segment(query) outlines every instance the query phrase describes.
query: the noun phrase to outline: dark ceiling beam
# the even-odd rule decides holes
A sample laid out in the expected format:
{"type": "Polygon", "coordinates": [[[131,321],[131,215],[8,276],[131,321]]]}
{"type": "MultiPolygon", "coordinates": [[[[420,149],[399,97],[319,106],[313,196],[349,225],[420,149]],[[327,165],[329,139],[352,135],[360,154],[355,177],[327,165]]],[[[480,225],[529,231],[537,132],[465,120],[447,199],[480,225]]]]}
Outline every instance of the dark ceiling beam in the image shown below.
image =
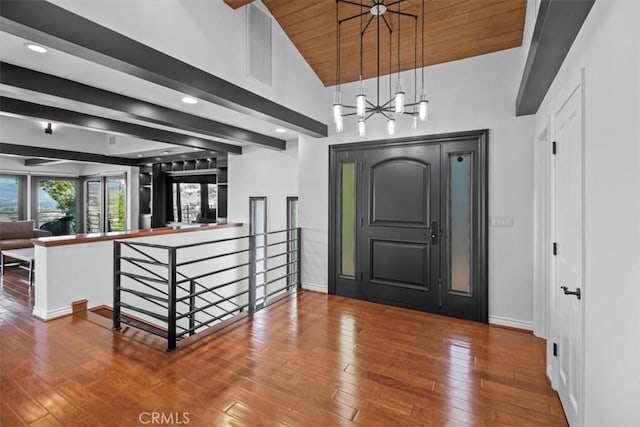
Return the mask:
{"type": "Polygon", "coordinates": [[[218,138],[254,143],[268,147],[282,150],[286,149],[286,141],[179,111],[73,81],[4,62],[0,62],[0,83],[9,86],[28,90],[114,110],[124,113],[130,118],[204,134],[218,138]]]}
{"type": "Polygon", "coordinates": [[[233,9],[237,9],[253,2],[255,0],[224,0],[225,3],[233,9]]]}
{"type": "Polygon", "coordinates": [[[163,163],[176,162],[188,160],[204,159],[209,158],[214,158],[218,159],[222,157],[220,153],[217,153],[213,151],[195,151],[193,152],[163,155],[159,156],[149,156],[141,158],[136,159],[138,163],[142,165],[144,164],[163,163]]]}
{"type": "Polygon", "coordinates": [[[68,110],[0,96],[0,111],[18,115],[42,119],[55,122],[64,123],[107,132],[119,133],[149,140],[162,142],[205,150],[221,151],[238,154],[242,154],[242,147],[195,137],[188,135],[141,125],[104,118],[68,110]]]}
{"type": "Polygon", "coordinates": [[[121,165],[128,166],[138,166],[139,162],[136,160],[90,153],[73,151],[21,145],[4,143],[0,143],[0,152],[4,154],[9,154],[30,157],[42,157],[54,159],[61,159],[74,161],[121,165]]]}
{"type": "Polygon", "coordinates": [[[314,137],[327,137],[327,125],[188,64],[44,0],[2,0],[0,11],[0,23],[4,31],[134,76],[225,107],[314,137]]]}
{"type": "Polygon", "coordinates": [[[542,0],[539,9],[533,35],[518,94],[516,102],[516,116],[536,114],[574,41],[593,5],[596,0],[542,0]]]}
{"type": "Polygon", "coordinates": [[[54,163],[56,163],[60,161],[60,159],[47,159],[35,158],[31,158],[29,159],[25,159],[24,161],[24,165],[27,166],[39,166],[54,163]]]}

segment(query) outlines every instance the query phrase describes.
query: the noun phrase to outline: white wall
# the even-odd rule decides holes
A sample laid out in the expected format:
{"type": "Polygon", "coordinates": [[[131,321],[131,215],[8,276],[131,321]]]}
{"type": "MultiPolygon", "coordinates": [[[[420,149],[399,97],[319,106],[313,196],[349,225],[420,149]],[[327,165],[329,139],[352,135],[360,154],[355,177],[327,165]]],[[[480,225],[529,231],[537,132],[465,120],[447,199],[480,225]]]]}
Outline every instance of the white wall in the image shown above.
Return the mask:
{"type": "Polygon", "coordinates": [[[53,3],[118,32],[260,95],[310,116],[324,118],[323,105],[308,100],[321,97],[324,89],[320,81],[274,19],[272,29],[272,68],[273,83],[270,87],[248,76],[246,52],[247,40],[246,33],[247,29],[245,8],[234,10],[221,1],[201,0],[178,1],[170,0],[138,0],[134,2],[127,0],[93,1],[84,2],[75,0],[49,0],[53,3]]]}
{"type": "Polygon", "coordinates": [[[253,146],[245,146],[242,155],[229,155],[228,164],[228,188],[229,192],[228,207],[228,222],[236,222],[249,223],[249,197],[256,196],[267,196],[267,217],[268,231],[273,231],[285,229],[287,225],[287,213],[286,198],[290,196],[298,196],[298,141],[288,141],[286,151],[279,151],[253,146]]]}
{"type": "Polygon", "coordinates": [[[585,368],[585,426],[623,426],[640,424],[640,365],[637,358],[640,353],[640,311],[638,307],[640,299],[640,198],[637,193],[640,180],[640,53],[638,46],[640,31],[637,21],[640,16],[640,2],[633,0],[609,0],[596,2],[536,116],[536,127],[542,131],[549,114],[555,114],[570,87],[578,81],[581,69],[585,68],[585,263],[584,278],[585,342],[584,346],[585,368]]]}
{"type": "MultiPolygon", "coordinates": [[[[489,228],[489,310],[491,322],[531,329],[533,316],[532,297],[532,256],[533,153],[532,146],[534,123],[533,116],[515,118],[515,101],[521,73],[522,49],[511,49],[504,51],[426,68],[427,95],[430,101],[430,120],[417,131],[410,130],[408,119],[399,122],[397,136],[441,133],[489,128],[489,216],[494,217],[513,217],[514,226],[510,228],[489,228]]],[[[300,138],[300,219],[303,230],[303,286],[326,291],[328,282],[327,260],[328,244],[328,146],[332,144],[354,142],[364,140],[357,136],[355,120],[345,119],[345,133],[318,140],[300,138]]],[[[368,124],[366,140],[388,138],[384,121],[373,117],[368,124]]],[[[357,84],[342,85],[343,102],[347,103],[356,96],[357,84]]],[[[407,93],[413,98],[413,72],[403,73],[407,93]]],[[[366,81],[367,93],[375,93],[373,81],[366,81]]],[[[388,80],[381,85],[388,93],[388,80]]]]}

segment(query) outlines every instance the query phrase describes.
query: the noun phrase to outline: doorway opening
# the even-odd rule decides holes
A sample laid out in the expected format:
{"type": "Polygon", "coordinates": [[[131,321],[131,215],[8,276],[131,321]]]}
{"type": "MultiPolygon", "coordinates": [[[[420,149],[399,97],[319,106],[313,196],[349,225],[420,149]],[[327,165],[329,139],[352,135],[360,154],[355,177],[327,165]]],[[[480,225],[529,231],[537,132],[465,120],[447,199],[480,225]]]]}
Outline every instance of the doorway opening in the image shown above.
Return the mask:
{"type": "Polygon", "coordinates": [[[488,134],[487,130],[396,140],[386,140],[363,143],[335,145],[330,148],[330,216],[329,293],[483,322],[488,322],[487,247],[487,155],[488,134]]]}

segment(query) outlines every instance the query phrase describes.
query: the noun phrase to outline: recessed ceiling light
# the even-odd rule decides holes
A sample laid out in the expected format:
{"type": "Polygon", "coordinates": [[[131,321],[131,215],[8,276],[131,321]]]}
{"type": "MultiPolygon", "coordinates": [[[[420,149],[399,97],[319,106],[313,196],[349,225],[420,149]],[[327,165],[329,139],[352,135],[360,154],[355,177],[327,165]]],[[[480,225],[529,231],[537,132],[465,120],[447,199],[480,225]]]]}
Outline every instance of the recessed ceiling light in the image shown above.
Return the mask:
{"type": "Polygon", "coordinates": [[[275,131],[278,133],[285,133],[286,131],[286,129],[284,128],[278,127],[280,128],[276,128],[275,131]]]}
{"type": "Polygon", "coordinates": [[[136,156],[140,158],[144,156],[142,154],[138,154],[138,155],[136,156]]]}
{"type": "Polygon", "coordinates": [[[190,96],[185,96],[181,98],[181,101],[186,104],[197,104],[198,102],[199,101],[195,98],[190,96]]]}
{"type": "Polygon", "coordinates": [[[170,154],[171,151],[167,150],[166,150],[161,153],[165,154],[170,154]]]}
{"type": "Polygon", "coordinates": [[[32,51],[39,53],[46,53],[47,51],[47,49],[39,45],[31,43],[25,43],[25,46],[32,51]]]}
{"type": "Polygon", "coordinates": [[[195,151],[199,151],[200,149],[196,147],[193,147],[194,152],[195,151]]]}

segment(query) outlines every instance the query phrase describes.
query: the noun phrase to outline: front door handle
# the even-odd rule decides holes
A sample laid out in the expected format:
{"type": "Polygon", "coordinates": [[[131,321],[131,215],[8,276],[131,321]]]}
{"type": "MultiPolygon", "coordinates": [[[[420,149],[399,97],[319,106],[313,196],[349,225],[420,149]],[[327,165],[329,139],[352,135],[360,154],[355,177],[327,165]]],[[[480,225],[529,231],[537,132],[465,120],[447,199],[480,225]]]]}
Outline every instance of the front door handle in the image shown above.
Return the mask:
{"type": "Polygon", "coordinates": [[[567,286],[561,286],[562,291],[563,289],[564,295],[575,295],[579,301],[580,299],[581,301],[581,289],[577,287],[575,291],[569,291],[567,286]]]}
{"type": "Polygon", "coordinates": [[[431,224],[430,244],[437,244],[438,242],[438,231],[439,233],[438,226],[438,222],[436,221],[432,221],[431,224]]]}

